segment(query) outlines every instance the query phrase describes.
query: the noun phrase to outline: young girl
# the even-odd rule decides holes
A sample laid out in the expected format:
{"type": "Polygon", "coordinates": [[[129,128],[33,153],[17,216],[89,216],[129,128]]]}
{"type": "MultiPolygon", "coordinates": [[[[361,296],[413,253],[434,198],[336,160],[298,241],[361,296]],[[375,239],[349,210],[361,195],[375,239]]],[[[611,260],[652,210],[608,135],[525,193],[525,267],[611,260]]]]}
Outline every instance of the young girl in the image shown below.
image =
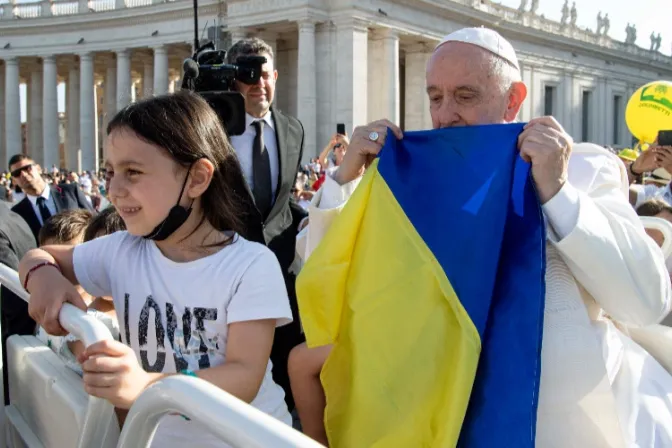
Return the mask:
{"type": "MultiPolygon", "coordinates": [[[[52,334],[64,333],[56,318],[64,301],[86,309],[72,284],[80,284],[93,296],[112,296],[119,321],[122,342],[106,341],[89,346],[80,357],[86,393],[109,400],[117,407],[128,409],[147,386],[168,375],[181,374],[199,377],[291,425],[282,389],[273,382],[269,359],[275,327],[291,321],[291,311],[281,271],[275,256],[265,246],[247,241],[240,234],[241,187],[245,183],[238,161],[214,111],[196,94],[180,93],[154,98],[128,106],[114,117],[107,128],[107,175],[110,179],[109,198],[129,229],[76,246],[50,246],[32,251],[23,259],[19,270],[22,281],[31,295],[30,314],[52,334]]],[[[170,447],[199,446],[225,446],[194,421],[171,415],[161,421],[152,446],[170,447]]]]}

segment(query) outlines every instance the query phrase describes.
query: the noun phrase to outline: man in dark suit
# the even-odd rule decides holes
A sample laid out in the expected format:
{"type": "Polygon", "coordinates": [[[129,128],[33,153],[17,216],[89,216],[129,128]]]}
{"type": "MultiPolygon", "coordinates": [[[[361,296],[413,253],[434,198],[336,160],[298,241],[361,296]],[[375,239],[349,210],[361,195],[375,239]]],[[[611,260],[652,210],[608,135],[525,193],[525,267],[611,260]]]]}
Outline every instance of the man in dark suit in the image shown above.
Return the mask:
{"type": "Polygon", "coordinates": [[[81,190],[76,184],[48,185],[42,177],[40,167],[31,159],[24,155],[20,154],[12,157],[9,162],[9,168],[13,178],[26,195],[24,199],[15,205],[12,210],[21,216],[28,224],[34,236],[36,242],[40,230],[44,222],[51,216],[64,210],[77,209],[86,209],[93,212],[93,208],[81,190]]]}
{"type": "Polygon", "coordinates": [[[235,63],[240,56],[256,55],[266,57],[267,61],[262,68],[262,76],[257,84],[249,85],[236,81],[236,88],[244,96],[246,111],[246,129],[242,135],[231,137],[231,142],[237,154],[247,182],[246,189],[251,200],[247,216],[247,238],[266,244],[276,255],[283,272],[294,319],[293,323],[277,329],[271,356],[274,380],[285,390],[287,403],[291,411],[294,406],[287,371],[287,362],[290,350],[303,341],[295,290],[295,275],[290,273],[289,269],[294,260],[296,239],[300,222],[308,214],[294,202],[291,194],[302,157],[304,141],[303,125],[295,118],[287,115],[272,107],[278,73],[274,67],[274,56],[272,48],[261,39],[252,38],[239,41],[232,46],[227,55],[229,63],[235,63]]]}
{"type": "MultiPolygon", "coordinates": [[[[18,271],[19,261],[27,251],[36,247],[35,240],[27,223],[17,214],[11,211],[7,204],[0,202],[0,263],[18,271]]],[[[6,339],[12,334],[31,335],[35,330],[35,323],[28,315],[27,303],[3,286],[0,291],[2,317],[1,322],[2,336],[2,359],[4,367],[3,374],[5,404],[8,404],[9,395],[7,385],[7,357],[5,347],[6,339]]]]}

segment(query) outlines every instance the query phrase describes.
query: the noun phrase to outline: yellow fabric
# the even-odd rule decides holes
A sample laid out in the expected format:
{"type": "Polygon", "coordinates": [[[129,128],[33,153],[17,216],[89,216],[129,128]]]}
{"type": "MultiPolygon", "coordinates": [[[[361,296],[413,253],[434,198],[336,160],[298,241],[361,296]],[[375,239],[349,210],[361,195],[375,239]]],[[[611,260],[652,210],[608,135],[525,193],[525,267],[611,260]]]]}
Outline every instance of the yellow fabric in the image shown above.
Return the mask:
{"type": "Polygon", "coordinates": [[[310,347],[335,344],[321,376],[327,400],[325,423],[331,448],[414,447],[454,447],[457,443],[475,376],[481,344],[478,332],[456,296],[442,268],[409,221],[373,164],[339,217],[335,220],[321,244],[310,257],[298,278],[297,289],[302,321],[310,347]]]}

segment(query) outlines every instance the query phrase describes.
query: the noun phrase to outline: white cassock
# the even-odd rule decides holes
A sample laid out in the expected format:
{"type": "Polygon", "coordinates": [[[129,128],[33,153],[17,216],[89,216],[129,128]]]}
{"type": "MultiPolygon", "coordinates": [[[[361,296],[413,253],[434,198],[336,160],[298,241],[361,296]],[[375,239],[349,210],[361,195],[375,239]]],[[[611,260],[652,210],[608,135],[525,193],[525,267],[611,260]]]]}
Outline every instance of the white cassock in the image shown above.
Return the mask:
{"type": "MultiPolygon", "coordinates": [[[[546,298],[542,350],[542,364],[536,442],[536,447],[589,448],[636,447],[637,431],[643,427],[648,434],[659,422],[650,415],[631,409],[631,398],[616,395],[607,372],[607,359],[622,350],[623,344],[612,346],[612,334],[605,330],[604,315],[629,326],[639,327],[658,323],[670,310],[670,282],[661,250],[647,234],[628,200],[628,182],[624,166],[616,157],[597,145],[583,143],[575,144],[569,161],[568,182],[556,196],[542,207],[548,223],[547,244],[546,298]],[[619,415],[617,400],[626,401],[627,416],[619,415]],[[620,424],[622,419],[632,419],[632,414],[638,415],[636,425],[620,424]]],[[[299,234],[297,249],[299,256],[305,261],[315,248],[356,187],[359,180],[340,186],[328,176],[324,185],[315,196],[309,210],[310,225],[299,234]]],[[[671,388],[660,392],[662,401],[672,396],[672,381],[668,381],[671,388]]],[[[672,417],[672,406],[663,408],[672,417]]],[[[666,427],[667,434],[672,436],[672,427],[666,427]]],[[[627,381],[635,381],[629,375],[627,381]]]]}

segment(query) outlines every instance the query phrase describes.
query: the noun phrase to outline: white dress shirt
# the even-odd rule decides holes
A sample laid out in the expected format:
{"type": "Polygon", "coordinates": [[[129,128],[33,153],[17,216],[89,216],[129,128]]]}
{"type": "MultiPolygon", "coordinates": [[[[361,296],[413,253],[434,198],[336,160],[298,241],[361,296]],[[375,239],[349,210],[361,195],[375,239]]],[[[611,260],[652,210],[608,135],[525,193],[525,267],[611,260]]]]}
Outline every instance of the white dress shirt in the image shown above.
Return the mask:
{"type": "MultiPolygon", "coordinates": [[[[547,247],[546,291],[536,443],[538,448],[603,448],[629,447],[633,436],[627,432],[632,426],[620,423],[618,408],[607,370],[610,336],[605,333],[600,317],[606,313],[613,319],[631,326],[644,326],[659,322],[670,310],[670,283],[662,252],[651,238],[647,236],[641,223],[628,201],[628,181],[624,167],[615,156],[595,144],[575,144],[569,163],[568,181],[558,194],[543,206],[548,228],[547,247]]],[[[297,236],[297,253],[305,261],[316,247],[359,183],[359,179],[341,186],[328,175],[323,186],[316,194],[309,210],[309,225],[297,236]]]]}
{"type": "Polygon", "coordinates": [[[246,113],[246,126],[245,131],[242,135],[230,137],[230,140],[239,160],[244,175],[251,189],[252,189],[254,184],[253,171],[253,146],[256,135],[256,130],[252,124],[256,121],[264,120],[263,135],[264,143],[269,155],[271,178],[271,183],[273,198],[275,198],[279,176],[279,156],[274,125],[271,110],[262,118],[258,119],[246,113]]]}
{"type": "MultiPolygon", "coordinates": [[[[43,197],[46,201],[46,206],[50,212],[51,216],[55,215],[57,212],[55,203],[51,197],[51,190],[48,184],[39,197],[43,197]]],[[[32,205],[34,211],[41,225],[44,225],[43,219],[37,203],[38,196],[27,195],[27,196],[32,205]]]]}
{"type": "Polygon", "coordinates": [[[666,185],[661,187],[656,185],[632,185],[630,188],[637,193],[637,198],[635,207],[639,207],[643,203],[651,199],[659,199],[665,201],[668,205],[672,205],[672,191],[670,185],[666,185]]]}

